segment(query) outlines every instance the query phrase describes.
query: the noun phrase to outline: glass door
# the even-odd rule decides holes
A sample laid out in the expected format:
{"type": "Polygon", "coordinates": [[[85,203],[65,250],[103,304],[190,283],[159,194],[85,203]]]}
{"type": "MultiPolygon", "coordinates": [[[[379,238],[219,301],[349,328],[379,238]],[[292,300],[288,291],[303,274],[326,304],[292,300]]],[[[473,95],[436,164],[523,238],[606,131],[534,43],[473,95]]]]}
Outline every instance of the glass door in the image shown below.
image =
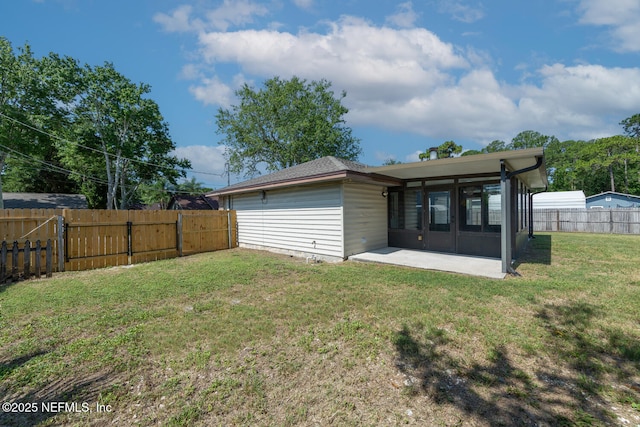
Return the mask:
{"type": "Polygon", "coordinates": [[[427,190],[425,200],[427,205],[424,210],[425,214],[425,241],[424,248],[428,250],[444,252],[455,252],[455,219],[453,215],[452,202],[452,198],[453,190],[427,190]]]}

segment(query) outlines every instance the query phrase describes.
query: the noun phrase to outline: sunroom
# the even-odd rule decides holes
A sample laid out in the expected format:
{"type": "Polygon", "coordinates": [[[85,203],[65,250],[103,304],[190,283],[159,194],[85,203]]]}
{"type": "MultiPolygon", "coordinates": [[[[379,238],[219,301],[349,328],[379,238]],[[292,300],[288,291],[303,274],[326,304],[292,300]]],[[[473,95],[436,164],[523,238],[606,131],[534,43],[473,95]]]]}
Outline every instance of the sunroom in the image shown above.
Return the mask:
{"type": "Polygon", "coordinates": [[[414,163],[368,168],[367,172],[393,177],[402,180],[402,185],[387,188],[388,245],[393,247],[501,258],[503,272],[509,272],[513,258],[517,257],[532,234],[532,196],[537,190],[546,188],[547,182],[543,148],[536,148],[444,159],[435,159],[414,163]]]}

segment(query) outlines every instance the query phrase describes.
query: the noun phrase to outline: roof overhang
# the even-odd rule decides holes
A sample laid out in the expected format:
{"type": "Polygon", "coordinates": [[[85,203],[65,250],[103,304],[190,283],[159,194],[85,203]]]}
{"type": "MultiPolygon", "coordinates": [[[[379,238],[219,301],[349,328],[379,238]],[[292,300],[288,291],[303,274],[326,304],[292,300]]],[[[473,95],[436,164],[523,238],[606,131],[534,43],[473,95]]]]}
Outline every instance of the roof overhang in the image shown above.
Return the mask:
{"type": "Polygon", "coordinates": [[[540,158],[541,162],[537,168],[517,175],[518,179],[524,182],[530,189],[547,187],[548,183],[547,179],[543,148],[533,148],[531,149],[515,150],[450,158],[423,161],[419,162],[367,168],[366,172],[384,175],[404,180],[455,177],[489,174],[499,175],[501,170],[501,161],[503,161],[508,172],[515,172],[535,166],[540,158]]]}
{"type": "Polygon", "coordinates": [[[385,186],[392,186],[401,184],[401,180],[387,176],[374,173],[364,173],[346,170],[342,171],[315,175],[296,179],[279,181],[233,188],[226,190],[225,188],[207,193],[206,196],[221,196],[246,193],[264,190],[270,190],[288,187],[341,181],[362,182],[360,183],[375,184],[385,186]]]}

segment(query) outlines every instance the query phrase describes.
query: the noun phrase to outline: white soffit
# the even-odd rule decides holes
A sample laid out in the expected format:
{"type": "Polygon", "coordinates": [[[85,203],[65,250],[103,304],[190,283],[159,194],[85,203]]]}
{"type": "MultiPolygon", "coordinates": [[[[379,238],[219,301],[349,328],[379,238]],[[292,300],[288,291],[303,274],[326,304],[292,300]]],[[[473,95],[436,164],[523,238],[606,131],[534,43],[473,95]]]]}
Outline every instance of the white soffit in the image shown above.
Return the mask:
{"type": "MultiPolygon", "coordinates": [[[[500,161],[504,160],[508,173],[536,165],[538,157],[544,157],[543,148],[533,148],[531,149],[506,151],[500,152],[424,161],[411,163],[367,168],[367,172],[380,174],[402,179],[414,179],[473,175],[478,174],[500,174],[500,161]]],[[[543,188],[547,186],[547,180],[544,160],[539,168],[519,175],[518,178],[525,182],[529,188],[543,188]]]]}

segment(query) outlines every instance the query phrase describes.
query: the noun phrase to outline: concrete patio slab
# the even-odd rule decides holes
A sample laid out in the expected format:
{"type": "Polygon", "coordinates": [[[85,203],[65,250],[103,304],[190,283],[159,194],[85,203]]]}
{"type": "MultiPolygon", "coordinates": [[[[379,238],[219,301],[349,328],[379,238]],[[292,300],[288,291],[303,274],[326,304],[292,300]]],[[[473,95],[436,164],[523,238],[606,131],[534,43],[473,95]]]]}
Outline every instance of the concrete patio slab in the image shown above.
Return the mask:
{"type": "Polygon", "coordinates": [[[502,279],[507,275],[501,271],[502,269],[502,264],[500,259],[452,254],[389,247],[385,248],[353,255],[347,259],[362,262],[374,262],[419,268],[424,269],[450,272],[497,279],[502,279]]]}

